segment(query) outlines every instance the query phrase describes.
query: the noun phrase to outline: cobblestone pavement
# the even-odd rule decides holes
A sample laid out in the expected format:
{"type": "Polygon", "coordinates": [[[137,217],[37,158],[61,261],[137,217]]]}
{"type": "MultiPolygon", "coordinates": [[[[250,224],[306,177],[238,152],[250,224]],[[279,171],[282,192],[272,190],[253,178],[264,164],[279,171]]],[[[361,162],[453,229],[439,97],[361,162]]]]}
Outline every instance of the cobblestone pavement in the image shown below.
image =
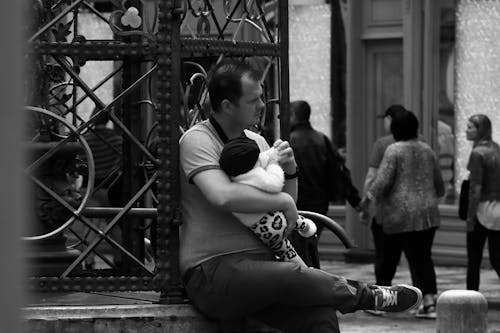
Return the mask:
{"type": "MultiPolygon", "coordinates": [[[[379,317],[367,314],[363,312],[357,312],[353,314],[339,315],[339,322],[342,333],[429,333],[437,333],[436,321],[428,319],[419,319],[408,313],[404,314],[392,314],[379,317]]],[[[500,333],[500,310],[490,310],[488,313],[488,333],[500,333]]]]}
{"type": "MultiPolygon", "coordinates": [[[[387,314],[383,316],[374,316],[361,311],[351,314],[343,315],[339,313],[339,321],[342,333],[380,333],[384,332],[391,333],[401,332],[408,333],[425,333],[436,332],[436,321],[431,319],[418,319],[411,313],[387,314]]],[[[488,312],[488,333],[500,333],[500,280],[492,269],[484,269],[481,273],[481,284],[480,291],[488,300],[490,304],[490,308],[488,312]]],[[[348,263],[333,260],[331,261],[322,261],[322,269],[334,274],[345,276],[346,278],[364,281],[373,283],[374,279],[373,268],[373,264],[348,263]]],[[[436,271],[439,293],[452,289],[464,289],[465,285],[465,267],[436,267],[436,271]]],[[[402,263],[398,268],[393,284],[402,283],[411,283],[410,273],[406,264],[402,263]]]]}

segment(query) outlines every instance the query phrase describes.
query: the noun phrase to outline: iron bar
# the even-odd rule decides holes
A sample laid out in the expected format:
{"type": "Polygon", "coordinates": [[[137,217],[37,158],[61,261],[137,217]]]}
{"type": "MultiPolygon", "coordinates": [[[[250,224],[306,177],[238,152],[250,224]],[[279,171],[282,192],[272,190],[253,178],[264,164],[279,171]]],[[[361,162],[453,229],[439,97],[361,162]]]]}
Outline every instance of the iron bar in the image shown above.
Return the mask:
{"type": "Polygon", "coordinates": [[[147,291],[157,289],[157,283],[151,276],[136,276],[132,277],[118,276],[100,276],[97,278],[94,276],[82,277],[68,277],[64,278],[52,277],[38,277],[29,279],[30,284],[29,286],[31,290],[50,292],[57,290],[68,292],[88,292],[89,290],[96,291],[121,291],[125,290],[142,291],[142,290],[147,291]]]}
{"type": "MultiPolygon", "coordinates": [[[[60,203],[64,207],[70,211],[73,215],[87,226],[99,236],[91,245],[90,244],[60,277],[65,277],[85,259],[91,251],[94,252],[97,244],[104,239],[110,244],[121,251],[149,273],[153,275],[146,266],[116,241],[106,234],[113,228],[117,221],[116,217],[106,227],[104,232],[80,215],[76,213],[73,209],[67,202],[63,200],[54,192],[33,176],[30,178],[40,187],[60,203]]],[[[120,218],[124,215],[123,213],[120,218]]]]}
{"type": "Polygon", "coordinates": [[[102,13],[97,10],[92,6],[90,5],[85,1],[83,3],[84,6],[95,14],[102,20],[110,25],[111,26],[112,24],[114,28],[118,31],[122,31],[122,29],[121,28],[117,26],[103,15],[102,14],[102,13]]]}
{"type": "Polygon", "coordinates": [[[280,115],[280,131],[282,139],[288,141],[290,136],[289,105],[290,100],[289,91],[289,46],[288,35],[289,31],[288,26],[288,0],[278,1],[279,5],[279,46],[280,50],[279,65],[279,87],[280,97],[279,95],[280,105],[279,109],[280,115]]]}
{"type": "Polygon", "coordinates": [[[83,0],[78,0],[76,1],[70,5],[57,16],[38,31],[28,40],[29,43],[33,42],[33,41],[48,30],[52,25],[58,21],[63,17],[73,10],[73,8],[79,5],[83,0]]]}
{"type": "MultiPolygon", "coordinates": [[[[84,216],[93,218],[104,217],[111,217],[115,216],[119,213],[122,208],[118,207],[85,207],[82,212],[84,216]]],[[[158,216],[158,212],[157,208],[132,208],[124,215],[127,216],[139,217],[148,218],[155,218],[158,216]]]]}
{"type": "Polygon", "coordinates": [[[235,5],[233,9],[229,15],[226,15],[226,21],[222,29],[222,33],[220,36],[223,40],[223,34],[228,25],[231,21],[233,16],[236,12],[236,11],[240,5],[242,0],[238,0],[238,1],[235,5]]]}
{"type": "Polygon", "coordinates": [[[182,55],[189,56],[190,54],[211,55],[224,54],[228,56],[280,56],[280,45],[272,43],[262,43],[238,41],[234,43],[228,40],[195,39],[181,38],[181,49],[182,55]]]}
{"type": "MultiPolygon", "coordinates": [[[[94,248],[93,253],[97,256],[112,268],[116,268],[116,267],[113,262],[109,260],[106,256],[102,254],[94,248]]],[[[75,231],[70,227],[68,227],[68,229],[74,236],[78,238],[81,243],[87,246],[89,245],[89,243],[86,239],[82,237],[75,231]]]]}
{"type": "MultiPolygon", "coordinates": [[[[100,234],[99,232],[100,237],[94,240],[79,256],[62,274],[61,277],[66,277],[83,261],[90,251],[91,251],[103,240],[103,236],[107,234],[117,223],[132,207],[135,203],[151,186],[159,175],[156,172],[151,178],[134,196],[112,220],[100,234]]],[[[125,249],[120,249],[128,256],[137,264],[147,272],[152,275],[154,274],[141,262],[137,258],[131,254],[125,249]]]]}
{"type": "Polygon", "coordinates": [[[220,26],[216,16],[214,8],[213,8],[211,3],[209,0],[205,2],[208,5],[211,17],[214,22],[218,32],[218,39],[223,39],[223,31],[220,26]]]}
{"type": "MultiPolygon", "coordinates": [[[[56,153],[63,145],[72,140],[74,135],[79,135],[84,130],[93,124],[98,117],[100,117],[101,112],[109,112],[112,119],[114,117],[113,113],[108,111],[111,107],[114,104],[121,98],[127,95],[144,80],[152,74],[156,70],[157,66],[155,66],[131,86],[126,89],[109,104],[106,106],[72,69],[68,64],[57,57],[55,57],[56,61],[61,64],[61,65],[80,86],[98,106],[103,109],[93,116],[85,123],[76,129],[67,137],[61,141],[52,149],[47,152],[25,169],[26,172],[30,172],[56,153]]],[[[137,139],[131,138],[131,134],[123,125],[115,116],[114,119],[120,124],[117,124],[127,136],[142,148],[139,148],[153,161],[157,160],[152,156],[148,150],[143,147],[137,139]]]]}
{"type": "Polygon", "coordinates": [[[118,118],[112,111],[109,114],[109,115],[115,125],[117,125],[132,142],[137,146],[138,146],[141,151],[156,165],[160,164],[159,163],[156,158],[152,155],[150,151],[145,147],[118,118]]]}
{"type": "Polygon", "coordinates": [[[268,36],[268,40],[271,42],[276,42],[274,39],[272,34],[269,28],[265,14],[265,13],[259,1],[256,1],[256,4],[258,8],[261,15],[261,19],[264,25],[264,27],[268,36]]]}
{"type": "MultiPolygon", "coordinates": [[[[92,91],[96,91],[110,79],[114,77],[123,67],[123,65],[120,65],[120,66],[109,74],[99,82],[92,88],[92,91]]],[[[80,104],[86,99],[89,97],[86,94],[77,100],[76,104],[71,106],[71,108],[75,108],[80,104]]]]}
{"type": "Polygon", "coordinates": [[[87,40],[69,43],[49,42],[42,41],[32,42],[28,44],[29,48],[29,52],[36,54],[51,55],[63,55],[73,57],[78,57],[79,60],[122,60],[124,56],[130,56],[143,62],[154,60],[154,55],[158,52],[156,48],[157,43],[141,43],[127,44],[123,42],[115,40],[87,40]]]}

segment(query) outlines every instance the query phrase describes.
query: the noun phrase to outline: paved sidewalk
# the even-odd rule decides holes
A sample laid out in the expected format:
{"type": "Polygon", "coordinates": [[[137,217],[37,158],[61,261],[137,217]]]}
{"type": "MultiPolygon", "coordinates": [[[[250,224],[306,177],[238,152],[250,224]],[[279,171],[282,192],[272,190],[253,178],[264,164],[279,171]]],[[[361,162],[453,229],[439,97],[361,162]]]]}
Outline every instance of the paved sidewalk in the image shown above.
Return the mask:
{"type": "MultiPolygon", "coordinates": [[[[387,314],[383,316],[374,316],[361,311],[351,314],[339,315],[339,320],[342,333],[359,333],[363,332],[378,333],[436,333],[436,320],[418,319],[411,313],[387,314]]],[[[159,294],[154,292],[112,292],[90,293],[76,293],[48,293],[32,295],[30,306],[46,307],[55,306],[84,306],[113,305],[124,306],[135,305],[139,307],[152,305],[159,301],[159,294]]],[[[492,269],[484,269],[481,273],[481,281],[480,292],[485,296],[489,303],[488,320],[488,333],[500,333],[500,280],[492,269]]],[[[322,269],[334,274],[345,276],[346,278],[359,280],[374,283],[373,264],[355,263],[347,263],[343,261],[329,260],[323,260],[322,269]]],[[[438,281],[438,292],[454,289],[465,289],[465,267],[439,267],[435,269],[438,281]]],[[[412,283],[407,265],[403,262],[398,268],[393,284],[402,283],[412,283]]]]}
{"type": "MultiPolygon", "coordinates": [[[[367,264],[363,263],[348,263],[341,261],[330,260],[321,262],[321,268],[333,274],[344,276],[350,279],[365,281],[370,283],[374,283],[374,268],[372,263],[367,264]]],[[[441,293],[447,290],[458,289],[465,289],[466,267],[446,267],[438,266],[435,267],[437,279],[438,293],[441,293]]],[[[481,273],[480,292],[485,296],[488,301],[489,308],[500,309],[500,280],[493,269],[482,269],[481,273]]],[[[406,263],[403,259],[401,264],[399,265],[394,279],[392,284],[402,283],[411,284],[411,277],[406,263]]]]}
{"type": "MultiPolygon", "coordinates": [[[[418,319],[411,313],[386,314],[379,317],[360,311],[355,313],[343,315],[339,314],[339,322],[342,333],[363,333],[367,332],[374,333],[436,333],[436,320],[428,319],[418,319]]],[[[492,269],[482,269],[480,291],[487,299],[489,308],[488,315],[488,333],[500,333],[500,280],[492,269]]],[[[347,263],[340,261],[322,261],[322,269],[334,274],[341,275],[347,278],[370,282],[374,282],[373,264],[347,263]]],[[[453,289],[465,289],[465,267],[443,267],[437,266],[436,271],[439,293],[453,289]]],[[[398,268],[393,284],[402,283],[411,283],[410,273],[406,264],[402,263],[398,268]]]]}

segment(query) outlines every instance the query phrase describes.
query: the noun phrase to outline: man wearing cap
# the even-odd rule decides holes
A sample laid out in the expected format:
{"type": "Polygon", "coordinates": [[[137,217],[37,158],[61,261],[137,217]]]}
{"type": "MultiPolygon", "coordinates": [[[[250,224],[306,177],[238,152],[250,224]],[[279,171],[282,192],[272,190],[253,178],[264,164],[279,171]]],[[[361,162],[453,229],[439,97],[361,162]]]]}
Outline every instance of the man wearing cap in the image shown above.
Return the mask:
{"type": "MultiPolygon", "coordinates": [[[[261,75],[245,63],[224,61],[218,64],[209,75],[208,90],[213,111],[210,119],[197,124],[183,134],[180,140],[180,172],[182,223],[180,237],[179,261],[182,280],[192,304],[206,316],[223,323],[232,322],[242,323],[245,318],[252,317],[284,332],[339,332],[336,310],[346,313],[364,309],[376,309],[394,312],[404,311],[417,307],[421,302],[422,295],[418,288],[402,285],[391,287],[370,286],[362,282],[350,280],[314,268],[302,267],[292,262],[276,260],[272,251],[235,217],[233,213],[254,213],[279,210],[285,214],[289,233],[293,228],[298,217],[295,202],[297,190],[297,170],[293,152],[287,142],[279,142],[275,147],[278,151],[278,162],[285,172],[285,183],[282,193],[267,193],[250,186],[233,182],[221,169],[219,161],[224,144],[230,140],[243,135],[255,141],[262,152],[270,148],[262,136],[246,129],[257,123],[264,108],[260,79],[261,75]]],[[[245,328],[232,326],[230,332],[243,332],[245,328]]]]}

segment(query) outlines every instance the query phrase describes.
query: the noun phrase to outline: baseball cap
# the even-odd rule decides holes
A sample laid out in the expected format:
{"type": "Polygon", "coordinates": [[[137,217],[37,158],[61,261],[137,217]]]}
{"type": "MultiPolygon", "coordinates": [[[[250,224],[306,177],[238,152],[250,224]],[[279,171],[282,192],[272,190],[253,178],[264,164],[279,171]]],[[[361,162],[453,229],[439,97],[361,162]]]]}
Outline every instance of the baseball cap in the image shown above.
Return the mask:
{"type": "Polygon", "coordinates": [[[403,112],[407,112],[408,110],[403,107],[404,106],[398,104],[394,104],[394,105],[389,106],[385,111],[384,113],[378,115],[377,118],[384,118],[388,116],[389,116],[392,118],[403,112]]]}

